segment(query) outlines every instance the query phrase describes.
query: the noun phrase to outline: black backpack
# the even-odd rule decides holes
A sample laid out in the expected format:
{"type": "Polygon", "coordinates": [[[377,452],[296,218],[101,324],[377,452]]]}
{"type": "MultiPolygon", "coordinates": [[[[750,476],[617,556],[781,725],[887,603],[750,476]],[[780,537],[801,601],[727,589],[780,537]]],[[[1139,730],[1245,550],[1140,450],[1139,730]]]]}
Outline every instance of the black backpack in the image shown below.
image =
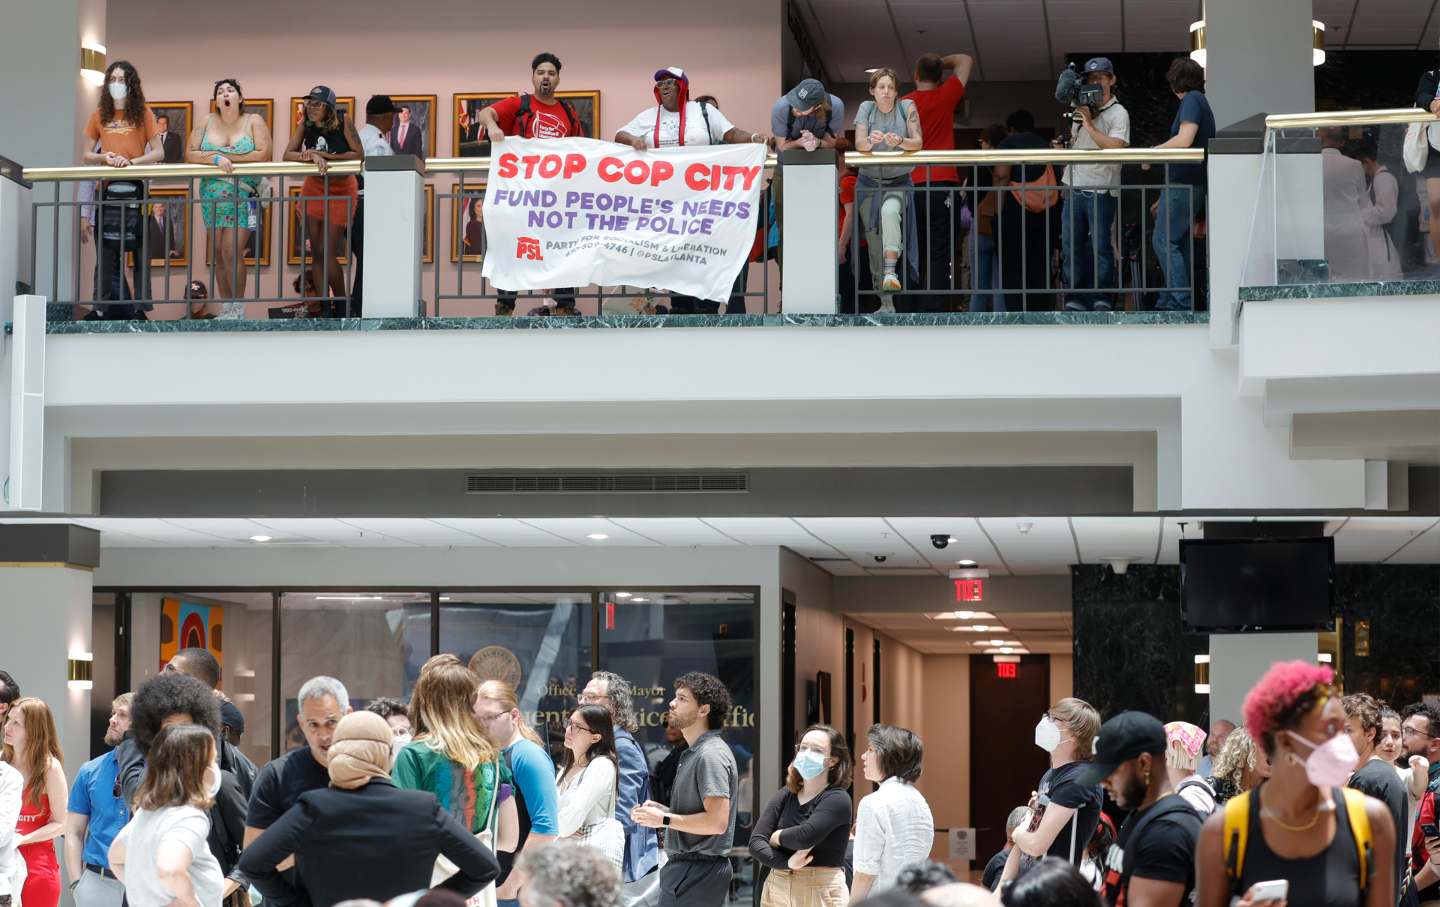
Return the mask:
{"type": "MultiPolygon", "coordinates": [[[[517,135],[524,137],[530,131],[530,127],[534,117],[531,107],[532,94],[524,93],[520,99],[520,105],[517,117],[517,135]]],[[[566,115],[570,126],[570,136],[575,137],[585,137],[584,129],[572,106],[565,99],[556,98],[566,115]]]]}

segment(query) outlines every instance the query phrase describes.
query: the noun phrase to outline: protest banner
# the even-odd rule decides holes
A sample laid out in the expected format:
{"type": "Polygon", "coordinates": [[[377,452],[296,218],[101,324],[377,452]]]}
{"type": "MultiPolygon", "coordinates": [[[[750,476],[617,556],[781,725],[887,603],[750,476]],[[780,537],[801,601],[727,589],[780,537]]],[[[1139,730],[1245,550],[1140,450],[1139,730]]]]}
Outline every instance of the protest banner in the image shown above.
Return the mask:
{"type": "Polygon", "coordinates": [[[598,284],[651,287],[716,301],[728,300],[734,280],[750,254],[759,220],[766,151],[763,145],[727,145],[639,151],[611,143],[581,138],[542,140],[508,138],[494,146],[483,213],[488,249],[481,272],[495,287],[513,291],[598,284]]]}

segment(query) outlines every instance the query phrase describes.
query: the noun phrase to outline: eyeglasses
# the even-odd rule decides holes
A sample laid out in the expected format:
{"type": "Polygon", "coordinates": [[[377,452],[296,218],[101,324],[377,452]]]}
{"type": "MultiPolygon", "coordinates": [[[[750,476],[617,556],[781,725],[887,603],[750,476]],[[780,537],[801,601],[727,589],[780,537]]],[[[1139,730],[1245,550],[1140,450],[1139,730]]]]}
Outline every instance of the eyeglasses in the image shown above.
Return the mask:
{"type": "Polygon", "coordinates": [[[662,87],[672,87],[678,84],[678,80],[673,78],[667,78],[657,82],[656,85],[662,87]]]}
{"type": "Polygon", "coordinates": [[[579,733],[586,734],[596,733],[587,726],[582,723],[571,721],[566,723],[566,730],[568,731],[573,730],[579,733]]]}
{"type": "Polygon", "coordinates": [[[492,724],[496,720],[507,713],[502,711],[488,714],[476,714],[477,721],[484,725],[492,724]]]}
{"type": "Polygon", "coordinates": [[[819,746],[801,743],[795,747],[796,754],[807,751],[827,758],[831,753],[819,746]]]}
{"type": "Polygon", "coordinates": [[[1420,737],[1424,737],[1430,739],[1437,739],[1437,735],[1425,733],[1411,727],[1404,727],[1402,730],[1402,736],[1405,737],[1415,736],[1420,737]]]}

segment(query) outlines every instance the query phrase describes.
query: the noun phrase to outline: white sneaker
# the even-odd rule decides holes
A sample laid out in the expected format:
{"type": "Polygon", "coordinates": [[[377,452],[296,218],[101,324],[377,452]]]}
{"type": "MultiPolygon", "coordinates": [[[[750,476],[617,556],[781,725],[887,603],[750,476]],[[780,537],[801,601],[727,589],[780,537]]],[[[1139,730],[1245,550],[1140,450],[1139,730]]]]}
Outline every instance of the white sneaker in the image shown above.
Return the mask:
{"type": "Polygon", "coordinates": [[[882,282],[882,292],[892,293],[901,291],[903,286],[894,272],[885,272],[882,282]]]}

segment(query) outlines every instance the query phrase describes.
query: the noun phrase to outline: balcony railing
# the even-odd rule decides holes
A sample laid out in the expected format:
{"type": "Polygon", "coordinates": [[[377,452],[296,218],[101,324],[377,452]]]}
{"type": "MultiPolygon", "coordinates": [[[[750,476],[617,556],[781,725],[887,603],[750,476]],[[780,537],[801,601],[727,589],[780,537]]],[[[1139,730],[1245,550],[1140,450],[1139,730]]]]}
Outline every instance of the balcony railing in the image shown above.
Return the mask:
{"type": "MultiPolygon", "coordinates": [[[[837,207],[842,225],[826,255],[813,252],[784,266],[792,281],[835,273],[833,313],[885,312],[1192,311],[1206,306],[1204,184],[1195,178],[1206,160],[1201,149],[1032,150],[846,154],[818,190],[763,192],[754,244],[728,301],[710,304],[673,295],[662,287],[589,286],[566,291],[500,292],[480,274],[486,249],[482,204],[490,161],[482,157],[424,161],[418,260],[403,263],[422,274],[418,300],[400,301],[421,317],[582,314],[776,313],[782,311],[783,219],[803,226],[814,213],[837,207]],[[884,282],[885,246],[892,245],[897,212],[902,236],[893,284],[884,282]],[[913,185],[892,178],[914,167],[929,178],[913,185]]],[[[332,317],[394,313],[364,292],[364,270],[387,267],[366,259],[362,225],[389,220],[396,212],[355,200],[339,182],[365,170],[359,162],[332,164],[324,177],[309,163],[240,164],[230,173],[199,165],[28,168],[23,177],[34,184],[23,228],[34,290],[52,303],[50,318],[240,319],[332,317]]],[[[380,248],[389,262],[409,248],[380,248]]]]}
{"type": "Polygon", "coordinates": [[[1417,108],[1267,116],[1262,160],[1239,299],[1363,296],[1415,292],[1425,289],[1416,282],[1440,278],[1440,151],[1428,140],[1431,132],[1440,144],[1440,118],[1417,108]],[[1427,162],[1418,173],[1406,166],[1406,144],[1414,139],[1425,147],[1427,162]]]}

